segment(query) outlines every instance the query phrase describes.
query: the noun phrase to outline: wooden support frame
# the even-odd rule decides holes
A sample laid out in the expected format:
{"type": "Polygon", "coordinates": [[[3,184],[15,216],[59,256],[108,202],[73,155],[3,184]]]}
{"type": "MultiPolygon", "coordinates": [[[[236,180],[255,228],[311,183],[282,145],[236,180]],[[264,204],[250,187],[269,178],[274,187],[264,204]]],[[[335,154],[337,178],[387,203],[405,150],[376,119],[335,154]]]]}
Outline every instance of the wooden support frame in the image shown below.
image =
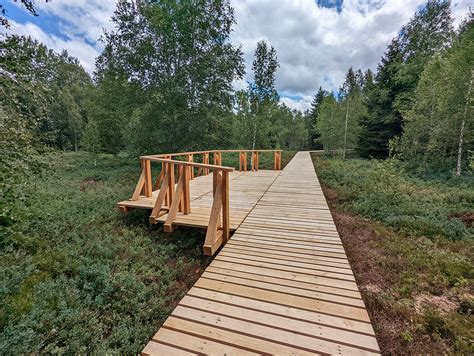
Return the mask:
{"type": "Polygon", "coordinates": [[[178,210],[182,210],[184,214],[188,214],[191,212],[190,205],[189,182],[189,171],[187,167],[181,165],[178,169],[178,174],[179,178],[176,187],[174,198],[169,208],[165,223],[164,224],[164,232],[173,232],[176,228],[173,224],[174,219],[175,220],[178,210]]]}
{"type": "Polygon", "coordinates": [[[136,201],[140,198],[139,197],[143,190],[145,183],[145,171],[142,165],[141,173],[137,184],[130,200],[135,201],[136,201]]]}
{"type": "Polygon", "coordinates": [[[213,154],[213,161],[214,165],[221,166],[222,164],[222,153],[219,151],[215,151],[213,154]]]}
{"type": "Polygon", "coordinates": [[[230,237],[230,226],[229,203],[229,172],[215,169],[213,173],[213,185],[214,189],[213,202],[205,240],[203,248],[203,252],[205,255],[212,256],[218,250],[220,246],[226,243],[230,237]],[[221,221],[221,210],[222,212],[222,227],[220,227],[221,221]]]}
{"type": "MultiPolygon", "coordinates": [[[[193,154],[189,154],[185,157],[187,157],[186,161],[190,163],[193,163],[194,161],[194,156],[193,154]]],[[[191,180],[194,179],[194,168],[193,166],[189,166],[188,169],[190,172],[190,178],[191,180]]]]}

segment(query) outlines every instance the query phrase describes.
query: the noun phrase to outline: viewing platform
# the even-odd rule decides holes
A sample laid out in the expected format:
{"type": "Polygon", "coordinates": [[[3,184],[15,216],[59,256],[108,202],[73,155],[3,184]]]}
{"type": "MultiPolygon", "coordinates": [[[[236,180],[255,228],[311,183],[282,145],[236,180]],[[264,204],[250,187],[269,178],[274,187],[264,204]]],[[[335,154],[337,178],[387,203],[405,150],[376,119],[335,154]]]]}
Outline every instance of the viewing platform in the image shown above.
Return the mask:
{"type": "Polygon", "coordinates": [[[119,209],[125,212],[131,209],[151,209],[150,223],[163,223],[165,231],[171,232],[178,226],[194,227],[208,230],[204,247],[204,254],[212,255],[222,243],[228,240],[230,233],[236,230],[277,177],[281,168],[281,150],[216,150],[145,156],[140,157],[143,170],[131,199],[117,203],[119,209]],[[239,171],[231,167],[222,166],[222,157],[223,153],[238,155],[239,163],[239,171]],[[260,156],[265,154],[272,157],[274,170],[259,170],[260,156]],[[151,162],[157,162],[161,164],[161,170],[152,186],[151,162]],[[194,162],[195,158],[200,158],[201,163],[194,162]],[[214,164],[208,164],[211,157],[214,164]],[[207,228],[211,225],[212,231],[207,228]]]}

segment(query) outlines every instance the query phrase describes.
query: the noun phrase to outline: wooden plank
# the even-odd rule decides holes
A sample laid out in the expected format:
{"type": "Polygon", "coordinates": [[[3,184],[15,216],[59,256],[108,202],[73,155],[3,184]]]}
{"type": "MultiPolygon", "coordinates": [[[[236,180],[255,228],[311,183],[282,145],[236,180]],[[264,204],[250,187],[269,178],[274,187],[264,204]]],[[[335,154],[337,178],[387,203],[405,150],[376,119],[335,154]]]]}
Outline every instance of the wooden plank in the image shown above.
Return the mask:
{"type": "Polygon", "coordinates": [[[309,337],[303,334],[298,333],[297,330],[288,331],[282,329],[244,320],[198,310],[178,305],[172,315],[183,319],[192,320],[198,320],[202,324],[210,326],[218,327],[240,333],[250,335],[257,340],[260,339],[292,346],[295,350],[316,353],[332,354],[336,353],[357,355],[366,354],[370,354],[370,351],[363,350],[313,337],[309,337]]]}
{"type": "Polygon", "coordinates": [[[252,299],[268,301],[276,304],[285,305],[293,307],[317,312],[329,315],[343,317],[347,319],[370,322],[366,310],[357,307],[347,306],[343,308],[338,304],[310,299],[305,297],[300,297],[293,295],[256,288],[202,278],[195,283],[196,287],[225,293],[245,297],[252,299]]]}
{"type": "Polygon", "coordinates": [[[145,180],[144,191],[145,189],[145,196],[147,197],[151,197],[152,195],[152,186],[151,167],[151,161],[149,160],[144,160],[144,164],[145,180]]]}
{"type": "Polygon", "coordinates": [[[222,239],[223,244],[227,243],[230,237],[230,222],[229,199],[229,176],[228,172],[223,171],[222,174],[222,213],[222,239]]]}
{"type": "Polygon", "coordinates": [[[165,173],[164,178],[152,211],[150,215],[150,223],[156,223],[157,220],[156,220],[160,213],[165,199],[165,197],[168,193],[169,183],[170,181],[168,177],[169,171],[169,167],[165,167],[165,173]]]}
{"type": "MultiPolygon", "coordinates": [[[[194,352],[190,350],[186,350],[183,348],[177,348],[180,346],[173,346],[162,343],[163,341],[159,343],[152,341],[150,341],[146,346],[141,353],[143,355],[167,355],[174,356],[185,355],[183,356],[190,355],[198,355],[198,352],[194,352]]],[[[161,338],[164,340],[166,336],[164,333],[161,333],[161,338]]]]}
{"type": "Polygon", "coordinates": [[[195,309],[246,321],[280,329],[316,338],[316,342],[320,340],[326,340],[325,346],[328,348],[327,352],[336,353],[339,344],[347,344],[374,351],[378,348],[375,337],[345,330],[341,331],[327,325],[320,324],[316,324],[306,321],[294,319],[279,315],[271,314],[261,310],[252,309],[251,311],[244,307],[233,304],[225,304],[212,300],[208,300],[189,296],[185,296],[180,304],[181,306],[195,309]]]}
{"type": "MultiPolygon", "coordinates": [[[[283,344],[274,342],[259,338],[254,338],[253,336],[214,326],[209,323],[204,324],[195,322],[185,319],[171,316],[165,323],[165,327],[184,331],[190,334],[198,336],[210,341],[218,342],[236,348],[240,348],[239,352],[234,354],[238,355],[246,351],[261,354],[269,354],[268,350],[272,350],[273,354],[290,355],[314,355],[314,353],[299,349],[283,344]]],[[[209,348],[203,354],[219,354],[219,352],[209,348]]],[[[188,341],[183,338],[182,342],[185,343],[188,341]]]]}
{"type": "Polygon", "coordinates": [[[363,322],[354,320],[350,320],[339,317],[317,313],[273,303],[266,301],[256,300],[224,293],[197,288],[193,288],[189,291],[188,296],[196,297],[201,299],[215,301],[230,305],[234,305],[242,307],[248,310],[247,313],[257,310],[269,314],[282,316],[288,318],[309,322],[318,325],[327,326],[337,330],[349,331],[354,333],[363,335],[374,336],[374,332],[370,324],[363,322]]]}

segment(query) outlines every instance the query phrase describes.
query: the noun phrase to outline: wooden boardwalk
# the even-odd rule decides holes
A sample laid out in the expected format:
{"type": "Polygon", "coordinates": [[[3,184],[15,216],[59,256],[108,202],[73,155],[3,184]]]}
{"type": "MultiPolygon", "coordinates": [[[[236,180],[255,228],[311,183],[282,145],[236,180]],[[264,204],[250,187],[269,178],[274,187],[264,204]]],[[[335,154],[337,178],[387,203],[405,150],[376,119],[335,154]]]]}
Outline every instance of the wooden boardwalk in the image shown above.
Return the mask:
{"type": "Polygon", "coordinates": [[[202,354],[240,355],[247,354],[364,354],[379,353],[378,345],[366,310],[316,175],[308,152],[299,152],[273,182],[200,278],[175,309],[144,349],[143,354],[175,355],[202,354]]]}

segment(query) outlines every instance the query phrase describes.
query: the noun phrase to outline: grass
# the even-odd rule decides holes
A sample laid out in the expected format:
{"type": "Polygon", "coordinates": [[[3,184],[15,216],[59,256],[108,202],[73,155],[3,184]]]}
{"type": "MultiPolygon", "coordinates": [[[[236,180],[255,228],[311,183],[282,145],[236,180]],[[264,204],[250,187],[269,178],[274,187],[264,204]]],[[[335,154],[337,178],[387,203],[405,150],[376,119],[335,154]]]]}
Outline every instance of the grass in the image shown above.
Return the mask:
{"type": "MultiPolygon", "coordinates": [[[[37,353],[110,353],[135,354],[139,352],[184,295],[199,277],[211,259],[202,255],[203,232],[181,228],[172,234],[163,233],[161,225],[151,226],[148,222],[149,211],[133,211],[123,216],[115,208],[116,202],[130,197],[139,175],[138,159],[123,156],[99,155],[95,166],[92,154],[80,153],[55,153],[44,157],[51,166],[42,175],[33,176],[28,185],[23,187],[24,193],[12,208],[15,222],[1,226],[0,290],[2,303],[0,311],[0,354],[37,353]]],[[[263,155],[260,169],[271,168],[273,157],[263,155]]],[[[223,164],[237,164],[237,158],[225,155],[223,164]]],[[[284,152],[282,159],[285,165],[295,152],[284,152]]]]}
{"type": "Polygon", "coordinates": [[[472,344],[474,337],[473,297],[474,281],[474,250],[473,229],[474,185],[471,177],[446,179],[446,177],[425,179],[413,176],[404,170],[402,165],[397,161],[333,160],[313,156],[315,167],[322,183],[334,217],[376,332],[382,351],[388,354],[420,354],[431,353],[472,354],[474,350],[472,344]]]}

